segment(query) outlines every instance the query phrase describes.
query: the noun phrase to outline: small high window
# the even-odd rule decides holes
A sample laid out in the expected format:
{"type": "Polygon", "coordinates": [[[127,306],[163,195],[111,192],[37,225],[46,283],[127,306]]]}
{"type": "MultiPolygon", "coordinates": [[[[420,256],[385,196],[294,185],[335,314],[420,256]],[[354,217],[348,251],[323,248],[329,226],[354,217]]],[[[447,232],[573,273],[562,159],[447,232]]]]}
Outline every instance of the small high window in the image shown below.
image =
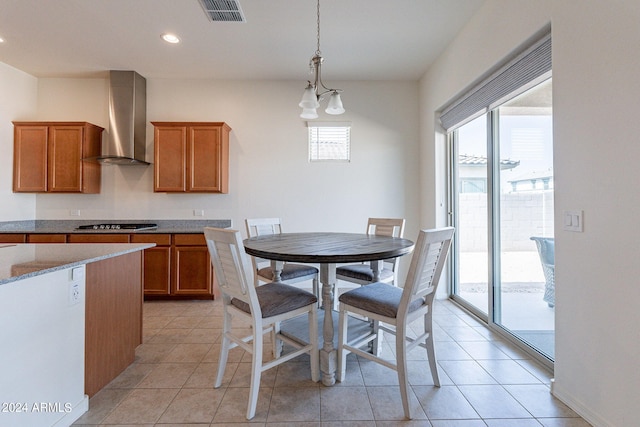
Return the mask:
{"type": "Polygon", "coordinates": [[[309,161],[350,161],[350,134],[351,122],[306,122],[309,130],[308,136],[309,144],[309,161]]]}

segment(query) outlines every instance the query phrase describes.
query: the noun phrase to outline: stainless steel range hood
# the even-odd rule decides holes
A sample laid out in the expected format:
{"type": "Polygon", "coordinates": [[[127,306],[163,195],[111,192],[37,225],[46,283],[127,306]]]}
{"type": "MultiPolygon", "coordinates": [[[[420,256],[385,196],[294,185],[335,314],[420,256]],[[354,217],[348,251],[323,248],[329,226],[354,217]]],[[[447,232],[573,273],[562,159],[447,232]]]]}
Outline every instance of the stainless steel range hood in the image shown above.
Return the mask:
{"type": "Polygon", "coordinates": [[[103,144],[102,155],[96,159],[104,164],[132,165],[149,165],[145,158],[146,154],[146,79],[134,71],[121,71],[111,70],[110,75],[109,108],[109,137],[106,144],[103,144]]]}

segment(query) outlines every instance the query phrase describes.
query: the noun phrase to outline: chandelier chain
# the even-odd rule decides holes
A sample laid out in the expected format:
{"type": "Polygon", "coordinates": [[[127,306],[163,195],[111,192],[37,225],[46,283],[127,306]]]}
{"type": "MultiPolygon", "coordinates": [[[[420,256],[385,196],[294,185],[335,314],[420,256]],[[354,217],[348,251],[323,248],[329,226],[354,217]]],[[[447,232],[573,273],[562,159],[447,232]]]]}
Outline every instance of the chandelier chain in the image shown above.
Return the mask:
{"type": "Polygon", "coordinates": [[[317,46],[316,55],[321,55],[320,46],[320,0],[317,0],[317,46]]]}

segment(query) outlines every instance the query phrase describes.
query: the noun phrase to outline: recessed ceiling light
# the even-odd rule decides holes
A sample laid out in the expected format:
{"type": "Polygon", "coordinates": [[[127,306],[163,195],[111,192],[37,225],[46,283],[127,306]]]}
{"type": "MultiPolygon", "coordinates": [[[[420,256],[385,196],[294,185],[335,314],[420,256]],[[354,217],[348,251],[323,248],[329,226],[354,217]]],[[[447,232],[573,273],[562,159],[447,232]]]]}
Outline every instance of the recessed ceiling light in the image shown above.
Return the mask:
{"type": "Polygon", "coordinates": [[[4,41],[4,40],[1,36],[0,38],[0,43],[3,43],[4,41]]]}
{"type": "Polygon", "coordinates": [[[169,43],[175,44],[180,42],[180,41],[179,37],[173,34],[169,33],[164,33],[166,34],[162,34],[161,36],[163,40],[169,43]]]}

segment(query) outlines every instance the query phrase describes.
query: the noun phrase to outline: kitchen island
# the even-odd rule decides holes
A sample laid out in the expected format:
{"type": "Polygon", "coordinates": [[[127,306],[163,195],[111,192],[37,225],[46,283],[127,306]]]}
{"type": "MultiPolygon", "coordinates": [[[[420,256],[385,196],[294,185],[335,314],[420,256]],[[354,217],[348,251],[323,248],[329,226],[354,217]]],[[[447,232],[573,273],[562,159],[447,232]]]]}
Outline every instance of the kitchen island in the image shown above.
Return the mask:
{"type": "Polygon", "coordinates": [[[59,426],[70,425],[88,409],[88,399],[124,370],[135,359],[135,349],[142,341],[142,301],[143,251],[154,244],[28,244],[8,245],[0,245],[0,327],[0,376],[2,380],[0,384],[0,425],[41,426],[55,425],[59,426]]]}

